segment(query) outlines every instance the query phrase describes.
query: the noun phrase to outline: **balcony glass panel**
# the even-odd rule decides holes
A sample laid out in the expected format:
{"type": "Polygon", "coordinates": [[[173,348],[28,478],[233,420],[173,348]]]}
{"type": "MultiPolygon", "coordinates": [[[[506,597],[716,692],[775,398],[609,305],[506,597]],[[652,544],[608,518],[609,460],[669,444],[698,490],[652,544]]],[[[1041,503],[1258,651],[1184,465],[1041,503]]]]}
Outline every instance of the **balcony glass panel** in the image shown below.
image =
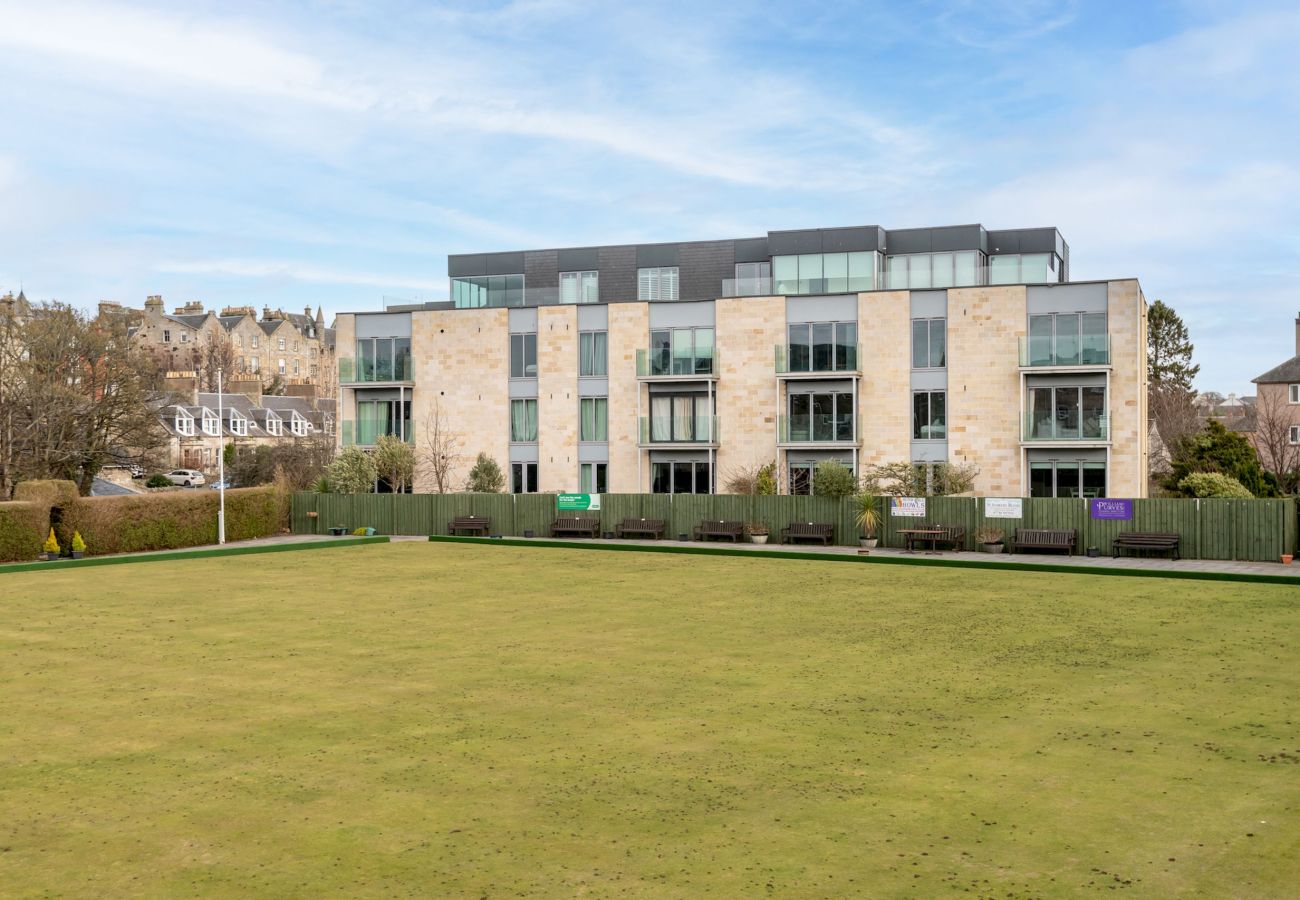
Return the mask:
{"type": "Polygon", "coordinates": [[[845,371],[857,371],[857,328],[856,323],[837,323],[835,327],[836,340],[835,361],[835,369],[845,371]]]}
{"type": "Polygon", "coordinates": [[[967,251],[953,254],[954,276],[954,286],[974,286],[980,283],[980,274],[979,255],[978,251],[967,251]]]}
{"type": "Polygon", "coordinates": [[[1109,363],[1109,341],[1107,333],[1107,318],[1105,313],[1082,314],[1081,362],[1086,365],[1103,365],[1109,363]]]}
{"type": "Polygon", "coordinates": [[[1056,319],[1056,333],[1055,356],[1057,365],[1078,365],[1080,360],[1079,345],[1079,314],[1057,314],[1056,319]]]}
{"type": "Polygon", "coordinates": [[[789,325],[789,350],[788,354],[789,366],[789,372],[806,372],[811,371],[812,360],[811,349],[811,326],[807,324],[789,325]]]}

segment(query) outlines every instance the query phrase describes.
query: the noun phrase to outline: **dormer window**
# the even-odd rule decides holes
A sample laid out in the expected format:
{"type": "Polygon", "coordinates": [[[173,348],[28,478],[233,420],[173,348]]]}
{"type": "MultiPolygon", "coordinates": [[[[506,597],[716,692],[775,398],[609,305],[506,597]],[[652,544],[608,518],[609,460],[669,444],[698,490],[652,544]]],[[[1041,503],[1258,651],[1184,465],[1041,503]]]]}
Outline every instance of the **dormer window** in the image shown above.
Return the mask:
{"type": "Polygon", "coordinates": [[[193,436],[195,433],[194,419],[187,414],[181,413],[177,413],[174,419],[174,425],[177,433],[186,436],[193,436]]]}
{"type": "Polygon", "coordinates": [[[299,437],[308,435],[310,428],[310,423],[300,415],[295,412],[293,416],[291,428],[294,435],[299,437]]]}
{"type": "Polygon", "coordinates": [[[233,434],[239,436],[248,436],[248,420],[241,415],[232,411],[230,422],[230,429],[233,434]]]}
{"type": "Polygon", "coordinates": [[[324,414],[323,419],[323,425],[324,433],[328,435],[333,435],[335,426],[334,417],[329,414],[324,414]]]}
{"type": "Polygon", "coordinates": [[[266,429],[269,435],[276,436],[281,436],[283,433],[282,424],[282,420],[272,412],[268,411],[266,421],[266,429]]]}
{"type": "Polygon", "coordinates": [[[220,423],[217,416],[208,411],[204,411],[202,428],[205,435],[216,436],[220,436],[220,423]]]}

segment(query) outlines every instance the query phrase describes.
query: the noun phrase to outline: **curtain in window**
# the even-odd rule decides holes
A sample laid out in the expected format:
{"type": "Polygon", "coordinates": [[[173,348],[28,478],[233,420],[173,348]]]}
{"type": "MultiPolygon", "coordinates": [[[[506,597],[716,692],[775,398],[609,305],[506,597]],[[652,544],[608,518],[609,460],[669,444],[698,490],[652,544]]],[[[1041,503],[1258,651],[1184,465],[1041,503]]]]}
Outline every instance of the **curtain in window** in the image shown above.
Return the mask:
{"type": "Polygon", "coordinates": [[[580,335],[580,375],[587,376],[607,376],[607,332],[585,332],[580,335]]]}
{"type": "Polygon", "coordinates": [[[671,396],[651,396],[651,441],[666,441],[671,439],[672,431],[671,396]]]}
{"type": "Polygon", "coordinates": [[[537,400],[512,400],[511,405],[511,440],[518,442],[533,442],[537,440],[537,400]]]}
{"type": "Polygon", "coordinates": [[[607,398],[586,398],[581,401],[580,441],[607,441],[607,398]]]}
{"type": "Polygon", "coordinates": [[[676,396],[672,398],[673,412],[673,419],[672,424],[673,436],[675,440],[693,440],[694,410],[693,398],[686,396],[676,396]]]}

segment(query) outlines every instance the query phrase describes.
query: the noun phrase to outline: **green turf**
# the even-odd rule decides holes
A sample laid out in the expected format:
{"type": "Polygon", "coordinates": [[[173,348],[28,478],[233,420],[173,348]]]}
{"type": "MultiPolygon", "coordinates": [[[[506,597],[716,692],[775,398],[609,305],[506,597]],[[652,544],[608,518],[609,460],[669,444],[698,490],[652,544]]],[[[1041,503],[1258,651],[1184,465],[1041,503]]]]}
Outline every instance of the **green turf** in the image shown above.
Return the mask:
{"type": "Polygon", "coordinates": [[[13,574],[0,581],[0,888],[4,896],[700,896],[1068,896],[1112,890],[1134,896],[1291,897],[1300,878],[1300,596],[1295,587],[788,561],[402,542],[285,554],[13,574]]]}

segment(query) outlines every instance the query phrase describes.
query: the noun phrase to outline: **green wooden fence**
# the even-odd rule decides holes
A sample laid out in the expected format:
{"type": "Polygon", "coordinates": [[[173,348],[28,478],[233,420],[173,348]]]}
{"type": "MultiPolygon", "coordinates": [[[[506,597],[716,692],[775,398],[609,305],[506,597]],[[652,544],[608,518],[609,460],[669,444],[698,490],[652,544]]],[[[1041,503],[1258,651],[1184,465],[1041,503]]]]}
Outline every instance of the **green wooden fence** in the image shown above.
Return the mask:
{"type": "MultiPolygon", "coordinates": [[[[986,525],[1000,528],[1010,538],[1015,528],[1076,529],[1080,552],[1094,546],[1107,555],[1113,539],[1122,531],[1178,532],[1184,557],[1195,559],[1276,561],[1283,553],[1296,553],[1298,529],[1296,499],[1155,499],[1133,500],[1133,521],[1092,520],[1086,499],[1024,498],[1021,519],[987,518],[983,499],[970,497],[927,497],[925,517],[896,517],[889,514],[887,501],[882,497],[881,546],[903,547],[899,529],[931,524],[965,526],[968,549],[975,549],[974,530],[986,525]]],[[[493,534],[547,536],[556,514],[554,494],[470,494],[356,495],[303,493],[292,496],[291,526],[294,533],[327,533],[331,526],[374,527],[380,535],[446,535],[449,521],[459,515],[490,516],[493,534]]],[[[855,546],[858,536],[850,503],[812,496],[780,496],[603,494],[600,515],[603,532],[612,532],[623,518],[653,518],[667,521],[666,537],[689,535],[696,524],[705,519],[767,523],[775,541],[781,529],[793,522],[833,523],[836,545],[855,546]]]]}

